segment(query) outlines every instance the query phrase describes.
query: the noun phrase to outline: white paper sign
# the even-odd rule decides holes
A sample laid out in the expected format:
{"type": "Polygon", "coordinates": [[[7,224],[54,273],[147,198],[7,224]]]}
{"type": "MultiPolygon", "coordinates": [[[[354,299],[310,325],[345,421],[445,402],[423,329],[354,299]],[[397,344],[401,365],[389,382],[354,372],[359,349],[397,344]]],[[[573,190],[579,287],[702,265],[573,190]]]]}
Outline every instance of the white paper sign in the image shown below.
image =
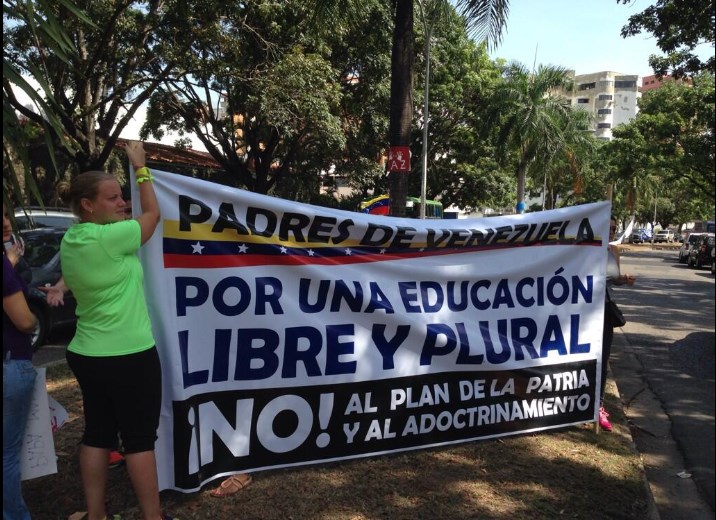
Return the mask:
{"type": "Polygon", "coordinates": [[[51,418],[51,427],[53,434],[58,430],[65,424],[68,419],[68,413],[64,407],[53,398],[49,395],[48,398],[49,406],[51,418]]]}
{"type": "Polygon", "coordinates": [[[21,474],[21,480],[27,480],[51,474],[57,473],[57,464],[50,415],[50,410],[46,385],[46,368],[36,368],[37,372],[30,413],[27,424],[20,458],[21,474]]]}

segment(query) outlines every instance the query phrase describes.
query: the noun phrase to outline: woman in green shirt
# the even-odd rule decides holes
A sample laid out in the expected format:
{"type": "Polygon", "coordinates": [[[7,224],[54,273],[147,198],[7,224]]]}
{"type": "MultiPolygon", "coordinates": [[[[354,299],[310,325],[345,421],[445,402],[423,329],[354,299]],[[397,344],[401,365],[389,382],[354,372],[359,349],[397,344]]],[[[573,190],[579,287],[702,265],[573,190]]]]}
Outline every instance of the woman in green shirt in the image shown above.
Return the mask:
{"type": "MultiPolygon", "coordinates": [[[[77,302],[77,330],[67,349],[67,361],[82,390],[85,420],[85,428],[80,449],[80,466],[89,520],[106,518],[105,501],[109,451],[115,446],[118,433],[124,448],[127,468],[144,520],[169,519],[161,511],[154,449],[161,405],[161,367],[153,336],[143,288],[143,271],[136,253],[151,237],[159,223],[160,213],[150,171],[145,166],[145,153],[141,142],[129,142],[125,150],[136,172],[141,212],[135,219],[125,220],[126,203],[116,178],[106,172],[94,171],[83,173],[58,190],[60,197],[68,203],[81,222],[68,229],[60,248],[64,286],[72,291],[77,302]]],[[[54,296],[48,291],[48,301],[54,296]]]]}

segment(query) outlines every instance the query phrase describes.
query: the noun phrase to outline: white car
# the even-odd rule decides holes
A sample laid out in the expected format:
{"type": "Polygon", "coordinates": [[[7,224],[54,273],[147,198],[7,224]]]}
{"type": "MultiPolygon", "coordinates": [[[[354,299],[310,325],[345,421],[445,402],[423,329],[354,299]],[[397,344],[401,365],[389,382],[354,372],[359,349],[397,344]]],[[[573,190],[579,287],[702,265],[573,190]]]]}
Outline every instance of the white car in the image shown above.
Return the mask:
{"type": "Polygon", "coordinates": [[[58,208],[33,206],[24,208],[15,208],[14,213],[14,219],[18,229],[32,229],[48,227],[67,229],[80,220],[67,208],[58,208]]]}
{"type": "Polygon", "coordinates": [[[674,241],[674,232],[669,229],[663,229],[656,232],[654,236],[654,243],[663,242],[670,243],[674,241]]]}

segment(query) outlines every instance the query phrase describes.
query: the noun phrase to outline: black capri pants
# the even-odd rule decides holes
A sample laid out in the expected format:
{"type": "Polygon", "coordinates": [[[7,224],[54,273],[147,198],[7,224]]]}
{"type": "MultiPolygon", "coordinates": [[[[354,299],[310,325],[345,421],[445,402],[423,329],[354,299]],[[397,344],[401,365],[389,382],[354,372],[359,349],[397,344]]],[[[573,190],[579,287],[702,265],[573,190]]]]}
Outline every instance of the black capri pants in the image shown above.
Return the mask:
{"type": "Polygon", "coordinates": [[[67,351],[66,355],[67,361],[81,388],[84,408],[85,426],[82,442],[86,446],[108,449],[116,449],[118,433],[125,453],[137,453],[154,450],[161,406],[161,367],[156,346],[144,351],[128,355],[102,357],[86,356],[67,351]]]}

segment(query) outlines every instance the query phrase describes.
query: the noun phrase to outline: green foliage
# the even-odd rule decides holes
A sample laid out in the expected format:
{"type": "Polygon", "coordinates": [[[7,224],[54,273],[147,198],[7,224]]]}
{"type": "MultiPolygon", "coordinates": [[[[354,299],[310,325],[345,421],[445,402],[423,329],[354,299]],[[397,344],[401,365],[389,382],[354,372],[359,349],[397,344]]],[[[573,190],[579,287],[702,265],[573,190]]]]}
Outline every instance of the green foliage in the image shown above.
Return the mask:
{"type": "Polygon", "coordinates": [[[507,19],[509,11],[509,0],[457,0],[454,2],[458,11],[465,19],[470,36],[477,41],[484,41],[489,45],[500,43],[502,37],[502,33],[507,23],[507,19]]]}
{"type": "Polygon", "coordinates": [[[558,131],[561,142],[552,153],[537,156],[530,170],[533,182],[537,184],[542,181],[540,191],[543,195],[544,209],[552,209],[559,206],[571,205],[596,200],[604,200],[605,196],[604,184],[599,184],[593,168],[598,142],[594,137],[591,130],[592,115],[587,111],[579,109],[570,109],[559,122],[558,131]],[[591,187],[590,194],[586,193],[586,185],[591,187]]]}
{"type": "MultiPolygon", "coordinates": [[[[657,75],[662,76],[670,73],[676,77],[689,76],[705,71],[716,73],[716,63],[713,54],[703,62],[693,51],[699,44],[710,43],[713,49],[715,25],[713,0],[658,0],[655,4],[648,7],[640,13],[630,16],[628,24],[623,27],[621,33],[623,38],[649,32],[656,38],[657,44],[666,56],[651,55],[649,62],[657,75]]],[[[616,0],[620,3],[629,4],[633,0],[616,0]]]]}
{"type": "MultiPolygon", "coordinates": [[[[410,138],[413,109],[412,100],[414,58],[413,53],[413,19],[413,0],[396,0],[393,4],[395,9],[394,32],[391,59],[391,85],[389,139],[391,146],[404,146],[410,143],[410,138]]],[[[454,4],[459,12],[464,18],[466,27],[470,34],[480,40],[487,39],[489,44],[499,41],[506,22],[509,0],[456,0],[454,4]]],[[[402,216],[406,213],[403,202],[408,194],[406,175],[398,173],[390,176],[391,215],[402,216]]],[[[438,20],[438,14],[446,12],[445,6],[447,0],[419,0],[423,16],[425,32],[430,39],[432,20],[438,20]]]]}
{"type": "MultiPolygon", "coordinates": [[[[356,206],[350,201],[338,203],[328,170],[358,191],[357,199],[391,189],[380,161],[384,157],[389,127],[391,49],[393,10],[384,0],[366,0],[346,3],[345,17],[319,21],[305,2],[190,0],[122,4],[100,0],[80,6],[98,24],[87,27],[59,2],[37,2],[38,21],[48,20],[67,31],[65,38],[52,30],[37,33],[57,42],[37,44],[36,25],[19,16],[6,30],[5,62],[11,79],[35,74],[44,90],[36,99],[48,116],[47,120],[19,105],[12,87],[4,87],[4,137],[28,146],[7,148],[32,157],[26,176],[40,180],[36,195],[46,201],[59,175],[88,168],[122,167],[112,153],[116,139],[142,102],[151,98],[143,135],[160,139],[169,131],[179,132],[178,146],[189,146],[186,134],[194,132],[221,166],[228,183],[255,191],[318,204],[356,206]],[[26,123],[16,122],[18,112],[28,119],[26,123]],[[49,143],[59,153],[47,153],[49,143]]],[[[428,196],[467,209],[508,207],[516,187],[539,194],[546,185],[545,208],[604,199],[606,186],[614,185],[615,212],[634,212],[648,217],[656,192],[658,213],[665,219],[688,220],[713,217],[714,177],[714,90],[712,73],[694,77],[692,88],[674,82],[644,95],[637,120],[614,130],[614,140],[598,149],[586,129],[585,112],[573,110],[554,90],[570,86],[564,70],[541,66],[534,75],[519,63],[500,69],[488,59],[484,46],[474,43],[457,8],[493,6],[502,12],[492,21],[504,24],[507,2],[455,2],[455,7],[441,0],[424,0],[420,8],[445,7],[445,12],[431,27],[431,63],[428,150],[428,196]]],[[[412,172],[404,177],[409,194],[420,193],[423,105],[425,25],[417,34],[415,58],[416,72],[410,144],[413,151],[412,172]]],[[[5,181],[15,179],[5,159],[5,181]]]]}
{"type": "Polygon", "coordinates": [[[657,89],[647,92],[640,101],[640,111],[635,119],[614,129],[614,139],[602,148],[606,167],[612,179],[619,179],[623,190],[632,194],[624,199],[627,206],[633,205],[634,209],[642,218],[649,214],[650,205],[652,217],[644,221],[653,221],[653,200],[657,197],[657,219],[659,214],[658,208],[663,207],[664,220],[659,219],[663,225],[713,217],[713,204],[715,193],[714,164],[715,155],[714,110],[714,76],[707,72],[693,77],[693,86],[680,82],[670,82],[657,89]]]}
{"type": "MultiPolygon", "coordinates": [[[[331,62],[340,73],[342,94],[341,101],[341,123],[346,145],[340,159],[334,162],[335,175],[345,177],[349,184],[364,197],[368,192],[387,193],[387,180],[384,168],[379,159],[384,155],[388,130],[391,58],[390,54],[391,24],[389,6],[383,0],[375,0],[362,11],[361,22],[347,28],[343,33],[331,35],[331,62]]],[[[332,27],[335,22],[328,22],[328,26],[332,27]]]]}
{"type": "Polygon", "coordinates": [[[254,114],[264,120],[267,127],[273,127],[284,141],[301,140],[305,146],[310,141],[320,141],[321,145],[329,149],[343,149],[344,141],[337,112],[340,90],[339,76],[328,61],[318,54],[309,54],[301,47],[292,48],[264,74],[257,77],[247,95],[245,106],[249,114],[254,114]]]}
{"type": "Polygon", "coordinates": [[[20,19],[3,32],[7,62],[19,73],[32,77],[43,88],[45,105],[36,113],[24,107],[14,96],[14,86],[6,84],[10,106],[32,122],[43,125],[46,117],[52,124],[47,130],[47,139],[75,163],[75,172],[91,169],[102,169],[112,153],[119,135],[171,66],[171,62],[158,60],[163,47],[156,37],[167,13],[173,12],[180,0],[165,2],[114,2],[107,0],[77,2],[85,19],[77,17],[78,10],[68,9],[66,2],[31,2],[36,16],[61,29],[68,36],[64,46],[48,45],[45,39],[37,39],[36,24],[29,18],[20,19]],[[94,22],[88,25],[86,18],[94,22]]]}
{"type": "Polygon", "coordinates": [[[35,43],[66,64],[75,47],[62,24],[50,9],[51,4],[56,6],[86,28],[94,27],[94,23],[69,0],[29,0],[25,1],[3,1],[4,33],[3,80],[3,200],[8,207],[29,202],[33,199],[43,205],[44,200],[31,173],[30,159],[32,155],[26,146],[27,138],[42,137],[54,173],[58,170],[54,157],[53,133],[70,154],[74,151],[73,142],[67,139],[62,130],[62,122],[53,109],[57,105],[57,101],[37,62],[27,62],[24,67],[17,62],[17,49],[13,49],[7,36],[20,27],[25,27],[35,43]],[[20,103],[17,97],[18,92],[25,94],[44,116],[35,119],[37,125],[27,125],[25,119],[20,119],[16,110],[20,103]],[[41,88],[41,94],[23,77],[23,73],[28,73],[41,88]],[[15,155],[19,158],[25,173],[21,176],[15,169],[15,155]]]}
{"type": "MultiPolygon", "coordinates": [[[[306,7],[299,2],[280,4],[265,1],[231,3],[202,1],[201,17],[192,35],[193,53],[183,57],[177,72],[169,77],[152,97],[143,134],[160,138],[165,129],[194,133],[237,185],[261,193],[280,193],[292,198],[309,186],[319,186],[321,173],[334,164],[340,164],[348,151],[365,144],[367,135],[385,124],[373,115],[376,101],[385,97],[387,33],[371,29],[386,25],[387,11],[376,1],[359,25],[341,28],[335,33],[313,30],[306,7]]],[[[377,160],[378,148],[368,149],[377,160]]]]}
{"type": "Polygon", "coordinates": [[[559,94],[560,89],[569,90],[572,85],[565,68],[540,65],[534,73],[520,63],[512,63],[505,67],[502,81],[498,83],[489,100],[485,112],[485,125],[494,131],[494,141],[502,165],[512,164],[517,178],[517,202],[524,201],[527,177],[530,173],[538,178],[542,177],[542,168],[561,153],[567,153],[571,147],[570,140],[577,140],[577,134],[583,130],[573,119],[571,105],[565,97],[559,94]],[[568,130],[573,135],[567,136],[568,130]]]}
{"type": "MultiPolygon", "coordinates": [[[[494,158],[495,152],[481,133],[480,115],[490,91],[499,78],[500,71],[488,58],[484,45],[479,45],[469,38],[462,19],[452,10],[450,15],[442,18],[433,26],[430,56],[431,63],[430,95],[428,135],[427,199],[440,199],[446,207],[453,205],[470,210],[486,207],[499,208],[509,206],[509,193],[514,191],[514,183],[507,172],[501,169],[494,158]]],[[[408,180],[409,195],[419,196],[421,189],[422,165],[417,151],[423,148],[423,129],[425,120],[422,108],[423,89],[417,89],[415,100],[422,107],[414,111],[412,151],[413,150],[412,170],[408,180]]],[[[417,84],[424,85],[425,57],[423,52],[417,58],[417,84]]],[[[425,32],[419,32],[417,41],[419,49],[424,49],[425,32]]]]}

